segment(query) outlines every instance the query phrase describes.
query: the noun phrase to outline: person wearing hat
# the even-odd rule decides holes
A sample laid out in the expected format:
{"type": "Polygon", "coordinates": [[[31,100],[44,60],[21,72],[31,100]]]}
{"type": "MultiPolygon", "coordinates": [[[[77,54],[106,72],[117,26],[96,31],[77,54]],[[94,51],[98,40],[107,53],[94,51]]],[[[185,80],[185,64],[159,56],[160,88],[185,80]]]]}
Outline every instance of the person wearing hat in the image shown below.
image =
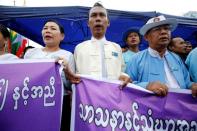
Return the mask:
{"type": "Polygon", "coordinates": [[[172,18],[167,19],[162,15],[160,16],[151,18],[147,22],[140,30],[141,35],[148,41],[149,45],[148,49],[146,49],[138,53],[131,58],[126,69],[126,73],[133,79],[133,83],[145,88],[153,92],[159,96],[166,96],[168,92],[168,88],[177,88],[192,89],[192,94],[195,98],[197,94],[197,84],[190,81],[190,77],[188,72],[185,66],[180,58],[175,54],[167,50],[167,47],[171,39],[171,32],[176,28],[177,24],[176,19],[170,19],[172,18]]]}
{"type": "Polygon", "coordinates": [[[141,36],[137,28],[131,28],[127,30],[123,35],[123,40],[124,42],[127,46],[128,50],[125,52],[123,54],[124,61],[126,65],[126,67],[128,63],[131,58],[135,53],[139,52],[139,45],[141,40],[141,36]]]}

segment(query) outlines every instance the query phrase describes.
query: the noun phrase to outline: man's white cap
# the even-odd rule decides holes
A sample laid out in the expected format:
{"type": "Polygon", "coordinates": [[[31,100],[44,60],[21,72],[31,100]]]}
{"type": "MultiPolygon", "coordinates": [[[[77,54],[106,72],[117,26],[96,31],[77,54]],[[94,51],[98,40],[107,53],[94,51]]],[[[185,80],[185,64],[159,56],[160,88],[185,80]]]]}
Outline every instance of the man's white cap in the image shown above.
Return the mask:
{"type": "Polygon", "coordinates": [[[176,19],[172,18],[170,18],[166,19],[163,15],[161,15],[157,17],[154,17],[148,20],[146,24],[140,29],[140,33],[141,35],[145,35],[149,30],[155,27],[163,25],[170,25],[171,27],[171,31],[175,30],[177,26],[177,24],[178,24],[176,19]]]}

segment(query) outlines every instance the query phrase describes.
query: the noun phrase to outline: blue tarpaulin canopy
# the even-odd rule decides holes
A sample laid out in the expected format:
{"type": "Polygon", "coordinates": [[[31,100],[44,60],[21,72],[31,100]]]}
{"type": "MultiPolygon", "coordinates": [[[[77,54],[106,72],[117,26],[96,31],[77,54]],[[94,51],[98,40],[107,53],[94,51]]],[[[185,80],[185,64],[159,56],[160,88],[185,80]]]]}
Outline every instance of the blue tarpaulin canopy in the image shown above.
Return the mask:
{"type": "MultiPolygon", "coordinates": [[[[67,7],[69,6],[63,7],[22,7],[4,6],[0,6],[0,22],[9,28],[42,45],[44,45],[42,39],[41,32],[44,22],[48,19],[56,19],[64,26],[65,32],[65,38],[62,42],[61,47],[72,52],[77,44],[85,40],[90,39],[91,33],[87,25],[89,7],[73,6],[67,7]]],[[[108,10],[110,21],[110,26],[107,31],[106,38],[119,44],[123,44],[122,37],[123,32],[129,28],[134,26],[139,28],[144,25],[149,18],[156,16],[161,15],[161,13],[153,12],[134,12],[114,10],[108,10]]],[[[176,18],[179,23],[178,28],[173,32],[172,36],[178,36],[182,37],[186,40],[192,41],[193,46],[197,46],[197,19],[188,18],[169,15],[163,14],[168,18],[176,18]]],[[[144,40],[140,46],[141,50],[147,47],[147,44],[144,40]]]]}

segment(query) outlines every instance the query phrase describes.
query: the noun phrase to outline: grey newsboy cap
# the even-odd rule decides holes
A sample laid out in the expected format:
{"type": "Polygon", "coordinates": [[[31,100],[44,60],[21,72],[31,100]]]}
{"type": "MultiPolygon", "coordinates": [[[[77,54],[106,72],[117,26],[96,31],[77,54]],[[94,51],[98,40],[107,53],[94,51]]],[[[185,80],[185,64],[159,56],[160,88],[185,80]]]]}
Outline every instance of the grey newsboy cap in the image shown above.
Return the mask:
{"type": "Polygon", "coordinates": [[[150,18],[152,19],[149,19],[145,25],[141,27],[140,32],[140,34],[144,36],[149,30],[155,27],[163,25],[170,25],[171,27],[171,31],[174,31],[176,29],[177,25],[178,24],[176,19],[172,18],[170,18],[166,19],[163,15],[159,15],[161,16],[150,18]]]}

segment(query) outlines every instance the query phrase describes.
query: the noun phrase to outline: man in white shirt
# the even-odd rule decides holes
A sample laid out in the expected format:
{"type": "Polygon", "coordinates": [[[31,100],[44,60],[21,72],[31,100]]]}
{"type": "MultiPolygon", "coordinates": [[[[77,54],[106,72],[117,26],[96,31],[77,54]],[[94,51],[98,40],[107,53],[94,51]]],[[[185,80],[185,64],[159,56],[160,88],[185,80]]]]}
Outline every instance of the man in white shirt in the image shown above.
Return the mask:
{"type": "Polygon", "coordinates": [[[76,64],[76,72],[80,74],[90,75],[90,76],[99,78],[118,79],[123,81],[123,85],[126,85],[129,81],[130,83],[130,79],[127,74],[122,73],[124,72],[124,64],[122,56],[122,52],[120,47],[118,44],[106,40],[105,35],[107,29],[110,23],[109,22],[107,11],[100,3],[95,3],[95,5],[90,9],[89,14],[88,27],[89,25],[92,35],[92,36],[91,40],[85,41],[77,45],[75,49],[74,56],[76,64]]]}

